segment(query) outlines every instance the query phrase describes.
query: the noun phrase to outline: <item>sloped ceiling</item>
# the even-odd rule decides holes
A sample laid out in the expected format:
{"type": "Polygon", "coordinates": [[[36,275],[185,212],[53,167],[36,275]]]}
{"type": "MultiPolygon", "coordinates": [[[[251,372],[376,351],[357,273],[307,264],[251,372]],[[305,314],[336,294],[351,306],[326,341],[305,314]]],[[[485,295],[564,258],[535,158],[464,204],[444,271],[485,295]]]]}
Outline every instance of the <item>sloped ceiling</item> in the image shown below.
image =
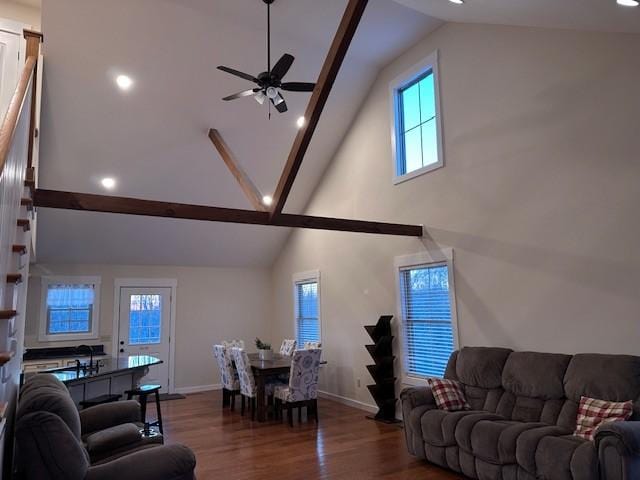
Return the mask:
{"type": "MultiPolygon", "coordinates": [[[[220,97],[249,88],[249,83],[216,70],[219,63],[255,74],[265,70],[266,6],[259,0],[57,0],[44,2],[45,67],[41,138],[40,187],[103,194],[100,179],[109,175],[118,181],[114,195],[238,208],[251,208],[205,134],[211,126],[218,129],[261,191],[268,195],[274,190],[296,132],[295,121],[304,111],[310,94],[288,93],[286,97],[290,112],[267,119],[267,110],[249,98],[223,103],[220,97]],[[115,87],[114,78],[123,72],[135,80],[133,88],[124,94],[115,87]]],[[[286,239],[288,229],[38,209],[38,262],[243,266],[271,264],[286,239]]],[[[442,23],[389,0],[372,0],[339,76],[285,211],[301,212],[381,67],[442,23]]],[[[286,80],[315,81],[346,4],[346,0],[276,0],[272,9],[273,57],[289,52],[297,58],[286,80]]]]}
{"type": "Polygon", "coordinates": [[[640,33],[640,8],[631,8],[617,5],[616,0],[465,0],[464,5],[457,5],[445,0],[393,0],[398,3],[415,9],[420,12],[448,22],[477,23],[583,30],[624,33],[640,33]]]}

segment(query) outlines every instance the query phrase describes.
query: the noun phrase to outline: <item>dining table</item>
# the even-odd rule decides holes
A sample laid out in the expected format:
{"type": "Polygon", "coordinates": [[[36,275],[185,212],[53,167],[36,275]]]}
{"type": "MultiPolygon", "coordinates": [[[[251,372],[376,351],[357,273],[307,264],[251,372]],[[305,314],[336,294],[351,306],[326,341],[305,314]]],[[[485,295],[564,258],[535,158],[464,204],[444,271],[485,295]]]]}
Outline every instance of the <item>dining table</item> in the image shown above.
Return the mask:
{"type": "Polygon", "coordinates": [[[288,375],[291,368],[291,356],[287,356],[275,353],[270,360],[262,360],[256,352],[248,355],[256,384],[257,394],[257,421],[264,422],[266,418],[266,397],[265,388],[268,380],[283,375],[288,375]]]}

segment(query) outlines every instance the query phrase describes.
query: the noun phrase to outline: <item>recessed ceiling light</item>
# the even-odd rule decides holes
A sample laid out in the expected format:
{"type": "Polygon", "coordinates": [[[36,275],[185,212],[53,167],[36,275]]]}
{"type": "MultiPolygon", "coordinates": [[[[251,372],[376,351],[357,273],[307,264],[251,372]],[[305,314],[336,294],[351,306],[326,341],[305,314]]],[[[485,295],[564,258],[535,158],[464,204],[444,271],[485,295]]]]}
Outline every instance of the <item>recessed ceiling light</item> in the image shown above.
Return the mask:
{"type": "Polygon", "coordinates": [[[457,4],[464,4],[464,0],[448,0],[452,3],[457,4]]]}
{"type": "Polygon", "coordinates": [[[106,177],[101,180],[101,183],[103,187],[110,190],[114,188],[116,183],[114,178],[106,177]]]}
{"type": "Polygon", "coordinates": [[[301,128],[305,126],[306,120],[304,116],[302,116],[298,118],[296,122],[298,128],[301,128]]]}
{"type": "Polygon", "coordinates": [[[133,85],[133,81],[129,76],[125,75],[118,75],[116,79],[116,83],[121,90],[125,91],[129,90],[132,86],[133,85]]]}
{"type": "Polygon", "coordinates": [[[617,0],[617,2],[619,5],[631,7],[636,7],[640,5],[640,1],[636,0],[617,0]]]}
{"type": "Polygon", "coordinates": [[[262,201],[264,205],[269,206],[272,204],[273,200],[271,196],[265,195],[262,200],[262,201]]]}

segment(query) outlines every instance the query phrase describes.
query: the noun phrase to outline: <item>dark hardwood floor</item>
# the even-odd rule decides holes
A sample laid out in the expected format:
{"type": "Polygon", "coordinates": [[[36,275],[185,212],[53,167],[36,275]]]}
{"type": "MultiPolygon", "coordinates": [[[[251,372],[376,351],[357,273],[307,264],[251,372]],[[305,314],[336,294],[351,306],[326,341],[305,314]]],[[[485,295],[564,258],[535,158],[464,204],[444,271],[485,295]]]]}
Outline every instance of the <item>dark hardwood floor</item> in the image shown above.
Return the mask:
{"type": "Polygon", "coordinates": [[[312,479],[363,479],[460,480],[461,477],[413,458],[406,451],[402,430],[396,426],[388,426],[365,419],[365,412],[331,401],[320,400],[319,408],[320,422],[318,426],[312,422],[294,423],[294,428],[272,421],[262,423],[252,422],[248,415],[241,417],[238,411],[221,410],[221,391],[188,395],[187,399],[162,402],[165,435],[168,443],[184,443],[195,451],[198,463],[197,472],[199,480],[219,479],[232,480],[267,479],[289,480],[312,479]]]}

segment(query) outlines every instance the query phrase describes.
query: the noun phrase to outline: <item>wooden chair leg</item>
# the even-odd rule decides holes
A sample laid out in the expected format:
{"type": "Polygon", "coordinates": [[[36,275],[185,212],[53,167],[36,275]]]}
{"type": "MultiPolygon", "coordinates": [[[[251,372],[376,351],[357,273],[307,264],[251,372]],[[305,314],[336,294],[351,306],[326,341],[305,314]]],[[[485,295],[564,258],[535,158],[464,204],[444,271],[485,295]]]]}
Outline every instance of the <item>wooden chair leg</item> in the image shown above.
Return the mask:
{"type": "Polygon", "coordinates": [[[163,433],[163,427],[161,409],[160,400],[160,396],[159,391],[155,391],[155,400],[157,411],[157,421],[159,430],[162,435],[163,433]]]}
{"type": "Polygon", "coordinates": [[[287,403],[287,414],[288,422],[290,427],[293,427],[293,408],[291,404],[289,403],[287,403]]]}
{"type": "Polygon", "coordinates": [[[236,393],[234,392],[230,392],[230,410],[233,411],[235,410],[235,405],[236,393]]]}
{"type": "Polygon", "coordinates": [[[318,406],[317,399],[315,399],[312,401],[313,407],[314,416],[316,423],[319,423],[318,410],[318,406]]]}
{"type": "Polygon", "coordinates": [[[243,395],[241,395],[241,416],[244,416],[245,410],[245,396],[243,395]]]}
{"type": "Polygon", "coordinates": [[[251,408],[251,420],[254,421],[255,421],[256,409],[256,401],[255,397],[251,397],[253,398],[250,398],[251,408]]]}
{"type": "Polygon", "coordinates": [[[298,423],[301,423],[302,421],[302,406],[300,403],[298,406],[298,423]]]}

